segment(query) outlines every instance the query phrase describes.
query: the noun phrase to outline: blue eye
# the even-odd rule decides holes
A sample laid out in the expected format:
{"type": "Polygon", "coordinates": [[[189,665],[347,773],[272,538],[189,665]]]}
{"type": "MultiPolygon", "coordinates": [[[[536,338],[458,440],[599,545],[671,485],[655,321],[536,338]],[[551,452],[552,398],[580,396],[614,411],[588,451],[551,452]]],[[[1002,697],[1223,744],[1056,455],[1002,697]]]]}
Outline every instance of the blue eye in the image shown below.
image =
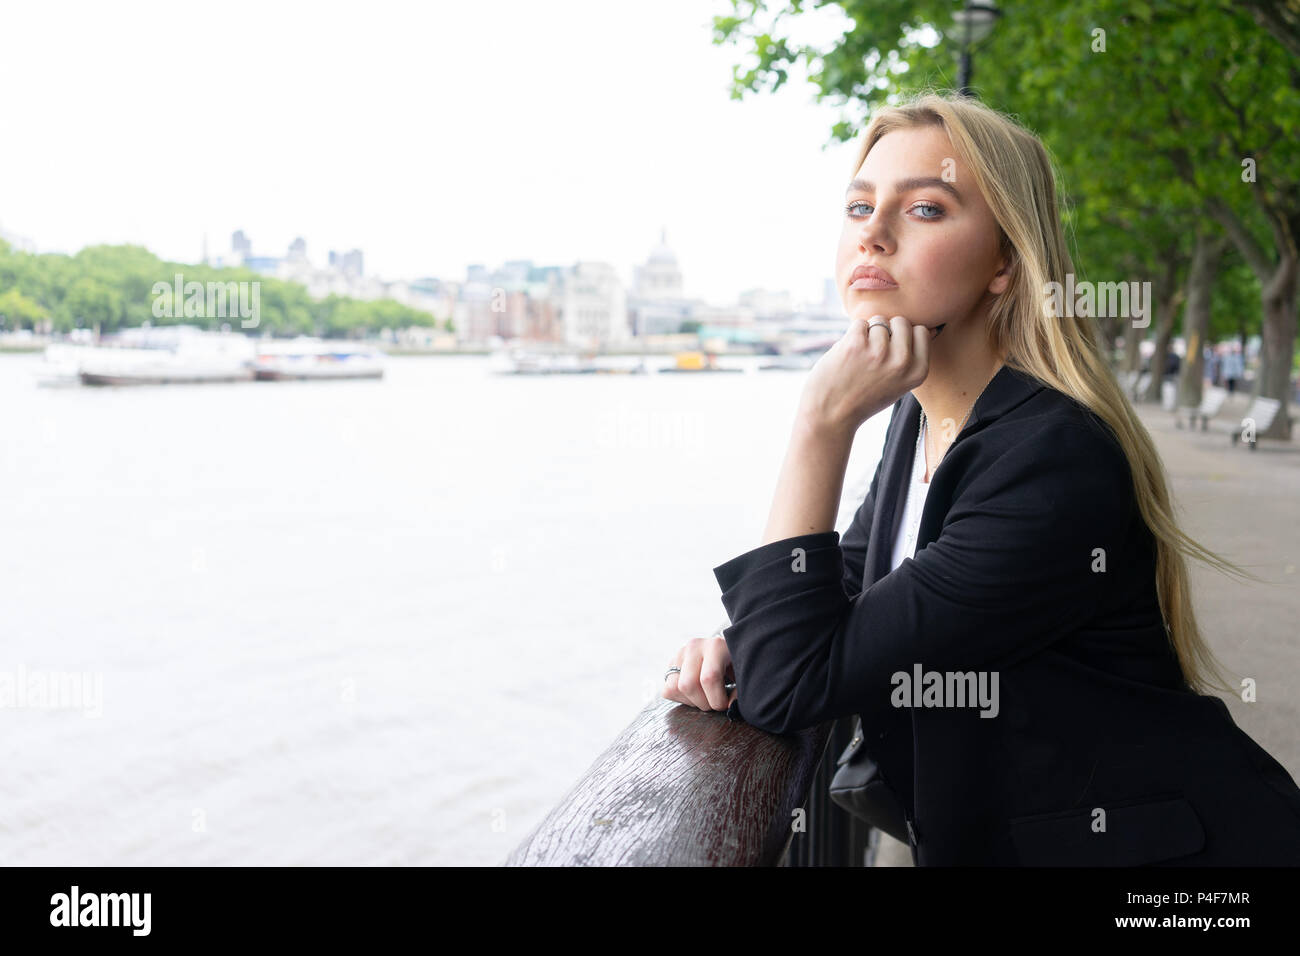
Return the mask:
{"type": "MultiPolygon", "coordinates": [[[[845,206],[846,214],[851,218],[861,218],[870,214],[871,204],[864,201],[852,201],[845,206]]],[[[922,210],[920,209],[931,210],[932,214],[918,214],[917,218],[925,220],[934,220],[942,217],[943,209],[935,204],[926,202],[917,204],[908,211],[922,210]]]]}

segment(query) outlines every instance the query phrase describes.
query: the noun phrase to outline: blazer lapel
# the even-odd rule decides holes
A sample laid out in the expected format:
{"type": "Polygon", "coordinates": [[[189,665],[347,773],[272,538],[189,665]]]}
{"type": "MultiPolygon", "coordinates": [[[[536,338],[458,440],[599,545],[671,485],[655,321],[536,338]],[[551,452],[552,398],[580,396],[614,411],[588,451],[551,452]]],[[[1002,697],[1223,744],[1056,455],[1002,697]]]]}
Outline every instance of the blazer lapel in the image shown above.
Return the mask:
{"type": "Polygon", "coordinates": [[[902,516],[901,497],[905,492],[913,463],[913,455],[919,431],[919,403],[909,391],[896,404],[888,439],[882,451],[881,482],[878,488],[864,568],[866,579],[862,587],[869,586],[888,573],[893,541],[902,516]]]}
{"type": "MultiPolygon", "coordinates": [[[[882,451],[881,483],[878,487],[864,568],[864,589],[889,573],[894,540],[903,514],[903,497],[910,481],[919,430],[920,404],[909,390],[895,405],[888,438],[882,451]]],[[[994,376],[977,400],[962,430],[953,441],[953,446],[1043,389],[1045,385],[1028,375],[1004,364],[994,376]]],[[[926,502],[929,509],[933,495],[928,493],[926,502]]]]}

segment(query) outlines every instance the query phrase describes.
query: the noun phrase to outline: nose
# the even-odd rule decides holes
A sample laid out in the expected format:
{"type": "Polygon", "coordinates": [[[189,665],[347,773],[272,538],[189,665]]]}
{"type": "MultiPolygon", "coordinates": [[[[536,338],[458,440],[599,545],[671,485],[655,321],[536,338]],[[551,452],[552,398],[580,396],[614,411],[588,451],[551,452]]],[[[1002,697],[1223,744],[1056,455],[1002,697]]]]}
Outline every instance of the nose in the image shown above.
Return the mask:
{"type": "Polygon", "coordinates": [[[875,210],[863,223],[859,232],[859,244],[861,249],[865,254],[874,252],[883,255],[890,255],[893,250],[893,240],[886,226],[884,218],[878,215],[879,210],[875,210]]]}

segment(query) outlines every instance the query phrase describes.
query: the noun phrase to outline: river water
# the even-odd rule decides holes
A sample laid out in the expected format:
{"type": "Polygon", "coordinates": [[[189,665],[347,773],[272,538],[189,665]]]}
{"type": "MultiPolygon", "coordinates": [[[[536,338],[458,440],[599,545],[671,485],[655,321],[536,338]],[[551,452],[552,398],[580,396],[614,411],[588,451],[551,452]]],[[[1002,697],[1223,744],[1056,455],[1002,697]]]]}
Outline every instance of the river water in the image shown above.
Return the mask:
{"type": "MultiPolygon", "coordinates": [[[[515,377],[494,375],[482,357],[394,358],[383,381],[48,389],[33,384],[40,356],[0,356],[0,517],[4,639],[0,647],[0,860],[12,865],[498,864],[553,807],[658,689],[667,660],[687,638],[707,635],[725,617],[711,568],[759,544],[804,372],[757,372],[758,358],[726,359],[746,374],[515,377]]],[[[875,467],[888,412],[859,431],[838,526],[842,532],[875,467]]]]}

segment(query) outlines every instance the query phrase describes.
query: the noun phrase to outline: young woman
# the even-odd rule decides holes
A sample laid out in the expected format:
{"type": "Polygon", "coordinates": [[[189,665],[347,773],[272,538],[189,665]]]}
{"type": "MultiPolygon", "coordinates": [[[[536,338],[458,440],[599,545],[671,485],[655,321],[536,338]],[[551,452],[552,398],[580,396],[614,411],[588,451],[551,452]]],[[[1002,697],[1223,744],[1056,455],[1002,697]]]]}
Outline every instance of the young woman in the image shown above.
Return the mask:
{"type": "Polygon", "coordinates": [[[1241,573],[1179,530],[1158,453],[1100,352],[1093,320],[1044,294],[1073,271],[1058,218],[1052,166],[1042,143],[1014,122],[968,98],[932,94],[876,113],[866,131],[847,198],[835,273],[851,326],[808,374],[761,546],[714,569],[731,624],[719,637],[689,641],[675,656],[662,696],[782,734],[858,713],[867,749],[905,814],[913,858],[920,865],[1205,865],[1300,864],[1300,790],[1282,766],[1235,725],[1211,686],[1232,693],[1193,618],[1185,556],[1241,573]],[[893,405],[876,477],[842,541],[834,526],[853,437],[861,422],[893,405]]]}

